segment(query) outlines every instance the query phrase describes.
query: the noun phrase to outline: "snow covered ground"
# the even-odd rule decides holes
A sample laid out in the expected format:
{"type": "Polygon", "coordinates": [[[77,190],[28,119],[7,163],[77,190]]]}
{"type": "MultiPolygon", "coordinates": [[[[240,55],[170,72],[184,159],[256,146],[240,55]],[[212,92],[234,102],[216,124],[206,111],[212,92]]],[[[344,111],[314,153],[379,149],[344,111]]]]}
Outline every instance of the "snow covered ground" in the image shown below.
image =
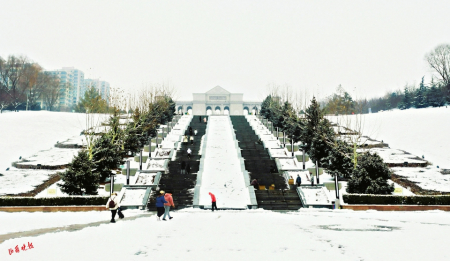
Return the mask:
{"type": "MultiPolygon", "coordinates": [[[[115,224],[108,223],[111,212],[56,213],[0,213],[0,218],[6,226],[2,226],[0,238],[1,260],[176,260],[364,260],[449,260],[450,255],[443,240],[450,232],[450,213],[439,211],[411,212],[391,212],[303,209],[299,211],[282,213],[260,210],[232,211],[212,211],[194,209],[170,212],[174,219],[166,222],[156,220],[155,215],[143,215],[133,219],[118,220],[115,224]],[[42,231],[32,230],[47,227],[58,227],[70,224],[79,224],[76,229],[65,229],[42,231]],[[7,250],[19,247],[30,242],[34,248],[9,255],[7,250]],[[8,235],[7,232],[19,231],[30,231],[17,235],[8,235]]],[[[123,213],[129,218],[131,212],[127,210],[123,213]]]]}
{"type": "Polygon", "coordinates": [[[211,205],[211,199],[209,192],[213,193],[216,196],[218,208],[245,208],[251,204],[248,189],[245,184],[244,177],[232,134],[233,130],[230,118],[223,116],[210,116],[207,129],[206,146],[202,156],[204,159],[204,165],[200,190],[199,205],[211,205]]]}
{"type": "MultiPolygon", "coordinates": [[[[0,153],[0,170],[2,174],[6,168],[11,166],[11,162],[19,160],[19,156],[26,157],[34,154],[39,151],[48,149],[54,147],[57,141],[61,142],[75,136],[80,135],[81,131],[86,128],[86,118],[85,114],[77,113],[54,112],[42,111],[20,111],[0,114],[0,142],[1,146],[0,153]]],[[[102,116],[96,115],[97,119],[96,122],[100,122],[102,116]]]]}
{"type": "Polygon", "coordinates": [[[388,143],[390,148],[401,149],[420,157],[424,155],[426,160],[432,162],[434,166],[450,169],[450,138],[448,138],[448,133],[450,129],[450,108],[443,107],[439,108],[430,108],[386,111],[377,113],[360,115],[355,115],[331,117],[332,121],[351,122],[352,128],[355,129],[355,124],[359,121],[362,125],[364,134],[374,139],[388,143]]]}

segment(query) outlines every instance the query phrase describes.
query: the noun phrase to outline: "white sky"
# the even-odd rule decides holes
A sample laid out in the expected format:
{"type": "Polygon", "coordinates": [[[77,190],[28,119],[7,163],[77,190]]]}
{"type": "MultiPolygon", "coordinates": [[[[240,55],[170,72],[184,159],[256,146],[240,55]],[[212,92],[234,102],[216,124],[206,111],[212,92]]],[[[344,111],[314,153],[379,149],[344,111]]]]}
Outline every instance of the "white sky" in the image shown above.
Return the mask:
{"type": "Polygon", "coordinates": [[[353,96],[368,98],[383,95],[386,91],[401,88],[407,83],[419,82],[423,75],[429,81],[431,71],[423,59],[424,55],[439,44],[450,43],[450,1],[348,1],[134,1],[79,1],[0,0],[0,57],[23,54],[50,70],[73,66],[84,71],[86,78],[98,78],[110,82],[112,86],[128,90],[139,88],[146,84],[167,82],[177,87],[177,99],[192,99],[191,92],[205,92],[218,84],[231,92],[243,92],[245,100],[261,100],[267,92],[267,84],[288,85],[297,90],[322,98],[334,92],[339,83],[353,96]]]}

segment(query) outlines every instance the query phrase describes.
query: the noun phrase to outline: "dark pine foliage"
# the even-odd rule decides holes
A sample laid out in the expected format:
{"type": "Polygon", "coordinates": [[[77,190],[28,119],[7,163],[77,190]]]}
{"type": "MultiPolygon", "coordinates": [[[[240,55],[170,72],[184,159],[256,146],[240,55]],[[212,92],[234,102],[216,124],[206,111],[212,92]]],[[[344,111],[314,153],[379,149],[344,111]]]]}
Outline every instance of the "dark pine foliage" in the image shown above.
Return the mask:
{"type": "Polygon", "coordinates": [[[323,160],[324,162],[323,167],[327,168],[327,172],[333,177],[337,175],[339,179],[349,179],[352,173],[354,166],[352,159],[353,150],[345,141],[337,140],[332,148],[329,152],[329,155],[323,160]]]}
{"type": "Polygon", "coordinates": [[[82,149],[74,158],[64,173],[60,174],[63,183],[58,185],[64,193],[71,195],[97,195],[97,190],[99,182],[99,175],[93,171],[93,164],[89,157],[88,152],[82,149]]]}
{"type": "Polygon", "coordinates": [[[350,179],[348,183],[347,190],[348,193],[371,194],[391,194],[394,190],[394,186],[388,184],[388,179],[390,178],[391,174],[387,166],[383,161],[381,157],[377,154],[363,153],[358,160],[358,166],[354,170],[350,179]]]}
{"type": "Polygon", "coordinates": [[[112,142],[108,135],[103,135],[95,142],[93,149],[93,154],[94,172],[98,174],[101,181],[105,181],[107,177],[109,177],[111,173],[111,170],[118,169],[119,165],[123,163],[122,158],[122,154],[119,146],[112,142]]]}

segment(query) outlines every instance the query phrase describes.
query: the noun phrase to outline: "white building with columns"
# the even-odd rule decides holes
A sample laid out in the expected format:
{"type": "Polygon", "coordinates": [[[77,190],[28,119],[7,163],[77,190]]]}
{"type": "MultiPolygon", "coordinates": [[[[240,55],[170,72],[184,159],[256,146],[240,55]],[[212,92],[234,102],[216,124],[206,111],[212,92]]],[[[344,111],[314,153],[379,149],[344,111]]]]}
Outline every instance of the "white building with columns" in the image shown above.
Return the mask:
{"type": "Polygon", "coordinates": [[[244,115],[244,113],[258,113],[261,107],[261,102],[247,102],[243,100],[243,93],[231,93],[219,86],[217,86],[205,93],[193,93],[193,101],[176,101],[177,113],[188,113],[194,115],[209,115],[213,114],[220,115],[244,115]]]}

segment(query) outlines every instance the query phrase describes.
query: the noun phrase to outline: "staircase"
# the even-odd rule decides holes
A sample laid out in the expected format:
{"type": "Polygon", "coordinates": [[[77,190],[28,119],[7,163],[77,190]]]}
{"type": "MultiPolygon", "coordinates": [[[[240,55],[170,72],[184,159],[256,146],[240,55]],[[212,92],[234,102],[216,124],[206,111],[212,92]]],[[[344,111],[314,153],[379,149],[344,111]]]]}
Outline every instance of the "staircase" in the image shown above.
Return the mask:
{"type": "Polygon", "coordinates": [[[278,173],[276,166],[275,160],[270,159],[268,152],[260,141],[258,137],[244,116],[230,116],[236,135],[241,150],[241,154],[244,159],[245,167],[251,176],[251,180],[258,179],[259,184],[265,186],[267,190],[257,190],[255,191],[258,207],[269,210],[297,210],[302,206],[301,201],[294,187],[292,186],[287,186],[286,181],[282,174],[278,173]],[[276,186],[274,190],[268,190],[272,184],[276,186]]]}
{"type": "MultiPolygon", "coordinates": [[[[199,116],[194,116],[189,126],[191,127],[193,131],[197,129],[197,134],[194,138],[193,145],[191,145],[189,140],[188,143],[180,143],[182,144],[179,150],[177,150],[175,159],[169,163],[169,174],[163,174],[159,183],[159,188],[172,194],[175,206],[175,209],[180,209],[193,206],[193,188],[195,187],[196,179],[196,175],[199,170],[200,161],[201,155],[199,155],[202,135],[205,135],[206,129],[206,125],[203,121],[199,122],[199,116]],[[191,169],[190,174],[180,174],[182,160],[187,164],[189,161],[191,169]],[[186,151],[189,147],[192,151],[190,160],[188,159],[186,151]]],[[[156,210],[155,201],[155,195],[152,195],[147,205],[148,210],[152,211],[156,210]]],[[[184,134],[189,137],[189,127],[184,134]]],[[[209,116],[200,116],[203,118],[209,116]]]]}

